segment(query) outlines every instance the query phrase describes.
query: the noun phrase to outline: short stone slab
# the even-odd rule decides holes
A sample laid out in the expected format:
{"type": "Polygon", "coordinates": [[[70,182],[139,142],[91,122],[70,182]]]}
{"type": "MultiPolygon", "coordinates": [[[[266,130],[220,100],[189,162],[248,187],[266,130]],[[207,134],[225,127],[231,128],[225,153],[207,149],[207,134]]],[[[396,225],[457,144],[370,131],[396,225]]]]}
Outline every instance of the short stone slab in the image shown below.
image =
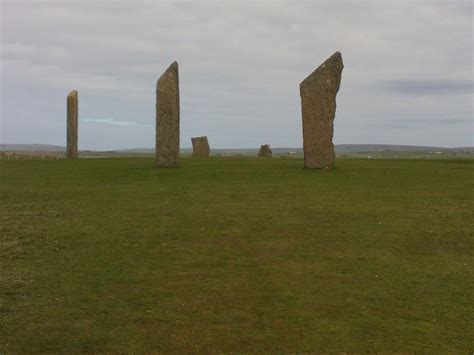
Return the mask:
{"type": "Polygon", "coordinates": [[[260,157],[272,157],[272,151],[270,145],[266,144],[265,145],[261,145],[258,155],[260,157]]]}
{"type": "Polygon", "coordinates": [[[207,136],[204,136],[200,137],[195,137],[191,138],[192,142],[193,150],[193,156],[200,157],[205,157],[209,156],[210,152],[210,149],[207,136]]]}

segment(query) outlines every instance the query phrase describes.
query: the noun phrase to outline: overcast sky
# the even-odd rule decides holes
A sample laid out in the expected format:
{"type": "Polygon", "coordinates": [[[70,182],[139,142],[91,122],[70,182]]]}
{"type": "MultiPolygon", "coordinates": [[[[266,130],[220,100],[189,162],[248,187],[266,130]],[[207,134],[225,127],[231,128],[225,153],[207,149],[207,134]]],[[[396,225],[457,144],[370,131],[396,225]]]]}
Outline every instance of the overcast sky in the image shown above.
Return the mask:
{"type": "Polygon", "coordinates": [[[181,106],[181,147],[191,147],[190,136],[208,135],[212,148],[256,147],[267,142],[274,147],[300,147],[302,143],[299,83],[335,51],[341,51],[345,67],[338,96],[334,140],[336,144],[357,143],[431,145],[452,147],[473,145],[473,7],[471,1],[290,1],[286,2],[252,1],[161,2],[157,1],[49,1],[1,0],[1,114],[0,143],[40,143],[66,145],[66,95],[73,89],[79,90],[79,149],[111,149],[154,146],[156,81],[174,59],[179,63],[181,106]]]}

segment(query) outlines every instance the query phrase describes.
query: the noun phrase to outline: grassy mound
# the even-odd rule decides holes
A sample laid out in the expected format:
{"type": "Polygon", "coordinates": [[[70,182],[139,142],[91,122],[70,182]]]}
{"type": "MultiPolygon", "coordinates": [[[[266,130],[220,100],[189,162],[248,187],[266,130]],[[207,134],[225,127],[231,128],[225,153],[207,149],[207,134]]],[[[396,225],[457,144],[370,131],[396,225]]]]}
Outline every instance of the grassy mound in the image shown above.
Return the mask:
{"type": "Polygon", "coordinates": [[[181,168],[157,170],[150,158],[114,158],[108,159],[0,161],[0,351],[127,352],[163,351],[174,352],[301,352],[305,351],[346,352],[421,352],[472,351],[474,270],[473,266],[474,234],[474,160],[419,161],[413,160],[339,160],[336,170],[304,170],[300,159],[214,158],[183,158],[181,168]]]}

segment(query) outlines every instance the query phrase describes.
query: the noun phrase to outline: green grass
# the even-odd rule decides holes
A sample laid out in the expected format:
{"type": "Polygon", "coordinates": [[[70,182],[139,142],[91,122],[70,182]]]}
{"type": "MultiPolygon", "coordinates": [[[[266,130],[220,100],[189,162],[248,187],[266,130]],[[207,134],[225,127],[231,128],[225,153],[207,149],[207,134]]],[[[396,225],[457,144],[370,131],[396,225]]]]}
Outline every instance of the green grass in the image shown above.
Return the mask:
{"type": "Polygon", "coordinates": [[[300,159],[214,158],[183,158],[181,169],[155,169],[151,158],[119,158],[111,159],[0,161],[0,352],[265,352],[473,352],[474,316],[474,160],[339,160],[336,170],[304,170],[300,159]]]}

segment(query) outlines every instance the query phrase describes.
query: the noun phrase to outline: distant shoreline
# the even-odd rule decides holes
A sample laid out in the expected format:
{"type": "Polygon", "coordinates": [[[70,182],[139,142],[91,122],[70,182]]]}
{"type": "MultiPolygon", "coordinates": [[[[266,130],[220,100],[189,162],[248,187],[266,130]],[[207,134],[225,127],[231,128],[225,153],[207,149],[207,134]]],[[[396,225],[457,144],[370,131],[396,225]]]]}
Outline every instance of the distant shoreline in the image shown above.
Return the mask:
{"type": "MultiPolygon", "coordinates": [[[[395,152],[422,152],[434,154],[438,152],[465,153],[474,153],[474,147],[454,147],[454,148],[430,146],[401,145],[381,144],[336,144],[335,148],[336,154],[353,153],[395,152]]],[[[0,144],[0,152],[29,152],[52,153],[63,153],[66,151],[65,147],[55,145],[41,144],[0,144]]],[[[103,154],[130,154],[134,155],[139,154],[145,155],[154,154],[154,148],[133,148],[129,149],[105,150],[81,150],[81,153],[88,155],[103,154]]],[[[249,155],[255,155],[258,151],[258,147],[253,148],[231,148],[211,149],[211,154],[216,155],[230,154],[249,155]]],[[[303,153],[302,148],[288,147],[271,147],[274,154],[290,154],[298,155],[303,153]]],[[[181,148],[181,154],[191,154],[193,148],[181,148]]]]}

